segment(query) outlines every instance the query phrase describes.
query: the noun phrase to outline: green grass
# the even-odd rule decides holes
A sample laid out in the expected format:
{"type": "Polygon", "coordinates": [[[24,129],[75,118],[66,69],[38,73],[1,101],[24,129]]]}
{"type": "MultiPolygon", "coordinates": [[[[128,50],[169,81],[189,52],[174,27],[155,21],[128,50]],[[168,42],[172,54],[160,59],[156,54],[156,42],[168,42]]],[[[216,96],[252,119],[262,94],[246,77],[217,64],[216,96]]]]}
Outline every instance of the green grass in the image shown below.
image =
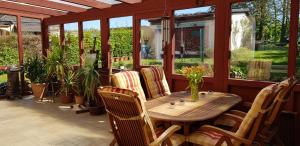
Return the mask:
{"type": "Polygon", "coordinates": [[[288,63],[288,51],[286,50],[262,50],[260,51],[255,51],[255,59],[265,59],[272,60],[272,64],[275,65],[287,65],[288,63]]]}
{"type": "Polygon", "coordinates": [[[7,74],[4,74],[0,75],[0,83],[6,82],[7,80],[7,74]]]}

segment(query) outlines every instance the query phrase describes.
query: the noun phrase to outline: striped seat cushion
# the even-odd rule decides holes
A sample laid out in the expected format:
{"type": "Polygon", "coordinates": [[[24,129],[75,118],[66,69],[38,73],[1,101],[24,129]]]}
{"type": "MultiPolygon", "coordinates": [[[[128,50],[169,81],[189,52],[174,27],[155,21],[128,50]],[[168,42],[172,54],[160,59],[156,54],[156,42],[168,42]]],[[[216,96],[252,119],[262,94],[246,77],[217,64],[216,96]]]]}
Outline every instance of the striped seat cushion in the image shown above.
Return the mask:
{"type": "MultiPolygon", "coordinates": [[[[186,140],[191,143],[196,144],[203,146],[214,146],[216,145],[218,141],[223,135],[212,131],[199,131],[201,130],[194,132],[192,135],[188,136],[186,140]]],[[[227,144],[225,142],[221,145],[223,146],[226,146],[227,144]]]]}
{"type": "Polygon", "coordinates": [[[113,75],[112,77],[112,81],[115,86],[119,88],[128,89],[137,92],[139,97],[141,101],[145,102],[146,100],[146,98],[142,87],[140,81],[139,73],[135,71],[123,71],[125,72],[120,72],[113,75]]]}
{"type": "Polygon", "coordinates": [[[148,68],[142,68],[141,71],[142,74],[146,84],[149,98],[155,98],[163,96],[170,95],[171,93],[167,82],[165,76],[164,72],[162,67],[152,67],[148,68]]]}

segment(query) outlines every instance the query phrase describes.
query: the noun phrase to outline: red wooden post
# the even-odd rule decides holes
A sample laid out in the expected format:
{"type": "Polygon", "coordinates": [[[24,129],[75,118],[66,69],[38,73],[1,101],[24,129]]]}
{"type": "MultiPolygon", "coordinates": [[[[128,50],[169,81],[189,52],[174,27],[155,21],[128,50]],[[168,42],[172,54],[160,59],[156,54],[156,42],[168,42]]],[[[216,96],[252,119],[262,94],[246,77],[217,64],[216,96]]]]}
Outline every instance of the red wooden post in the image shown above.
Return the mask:
{"type": "Polygon", "coordinates": [[[133,23],[133,69],[135,70],[139,70],[140,68],[141,59],[140,58],[140,20],[135,16],[133,16],[133,21],[132,19],[133,23]]]}
{"type": "Polygon", "coordinates": [[[47,57],[47,51],[49,48],[49,36],[48,27],[49,26],[45,25],[43,18],[41,21],[41,30],[42,46],[42,55],[45,57],[47,57]]]}
{"type": "Polygon", "coordinates": [[[293,31],[289,31],[289,45],[288,62],[288,75],[291,76],[295,75],[296,73],[296,62],[298,43],[298,33],[299,13],[299,0],[292,0],[291,3],[291,8],[290,25],[290,30],[294,30],[293,31]]]}
{"type": "Polygon", "coordinates": [[[223,1],[216,1],[216,5],[215,18],[216,18],[215,23],[215,33],[216,31],[215,40],[214,61],[214,85],[215,91],[219,91],[226,92],[228,89],[228,67],[229,49],[230,31],[231,25],[230,27],[231,21],[231,11],[230,0],[225,0],[223,1]]]}
{"type": "Polygon", "coordinates": [[[103,84],[106,85],[108,85],[110,83],[111,65],[111,58],[110,47],[108,43],[109,39],[110,32],[109,25],[109,20],[108,18],[104,18],[102,19],[101,20],[101,54],[102,64],[102,68],[104,71],[105,76],[103,80],[103,84]]]}
{"type": "Polygon", "coordinates": [[[175,51],[175,25],[174,27],[175,20],[173,11],[168,11],[168,15],[170,16],[169,27],[170,28],[169,33],[169,43],[167,49],[163,50],[165,51],[163,52],[167,54],[163,56],[167,57],[164,60],[164,64],[165,68],[166,78],[168,82],[170,89],[174,89],[172,87],[172,75],[174,71],[174,67],[175,61],[174,57],[175,51]]]}
{"type": "Polygon", "coordinates": [[[17,31],[18,37],[17,35],[18,41],[18,48],[19,60],[19,64],[22,65],[23,63],[23,47],[22,32],[22,27],[21,16],[18,15],[17,18],[17,31]]]}
{"type": "MultiPolygon", "coordinates": [[[[18,46],[19,61],[19,65],[22,66],[23,66],[24,61],[23,59],[24,55],[23,44],[22,29],[22,24],[21,20],[22,18],[19,14],[17,17],[17,30],[18,46]]],[[[22,70],[20,75],[21,79],[21,92],[23,96],[25,92],[25,80],[24,73],[22,70]]],[[[21,69],[23,69],[22,67],[21,69]]]]}
{"type": "Polygon", "coordinates": [[[79,47],[80,61],[80,65],[81,67],[84,61],[84,49],[83,36],[84,38],[83,33],[83,22],[81,21],[79,22],[78,23],[78,34],[79,38],[78,36],[79,41],[78,39],[79,43],[79,47]]]}
{"type": "Polygon", "coordinates": [[[66,46],[65,38],[64,25],[65,24],[61,24],[59,25],[60,35],[60,44],[62,48],[65,44],[66,46]]]}

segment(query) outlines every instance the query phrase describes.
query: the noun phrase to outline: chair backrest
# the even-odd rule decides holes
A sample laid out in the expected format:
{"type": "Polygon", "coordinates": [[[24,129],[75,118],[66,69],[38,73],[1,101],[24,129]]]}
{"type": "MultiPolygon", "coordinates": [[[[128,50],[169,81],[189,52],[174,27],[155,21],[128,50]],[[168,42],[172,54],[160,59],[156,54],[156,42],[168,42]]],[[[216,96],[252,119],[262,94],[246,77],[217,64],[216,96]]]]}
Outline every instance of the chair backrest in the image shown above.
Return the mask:
{"type": "Polygon", "coordinates": [[[247,78],[251,80],[269,80],[270,78],[270,74],[271,70],[272,62],[268,60],[253,60],[249,62],[248,69],[248,73],[247,78]]]}
{"type": "Polygon", "coordinates": [[[171,93],[167,82],[166,79],[163,68],[162,67],[154,66],[152,67],[147,68],[143,68],[141,69],[141,73],[143,77],[147,88],[148,98],[152,99],[168,95],[172,94],[171,93]]]}
{"type": "Polygon", "coordinates": [[[138,93],[127,89],[122,89],[114,87],[99,87],[97,91],[101,97],[105,105],[106,110],[109,118],[111,127],[113,131],[115,138],[119,146],[144,146],[148,145],[152,142],[157,138],[155,134],[153,129],[152,124],[148,116],[143,107],[144,107],[138,96],[138,93]]]}
{"type": "Polygon", "coordinates": [[[279,84],[273,84],[264,88],[259,92],[254,101],[251,107],[251,108],[246,115],[243,120],[235,134],[236,136],[246,138],[253,141],[258,131],[261,127],[262,122],[264,121],[267,116],[268,112],[271,110],[274,105],[273,103],[274,99],[278,93],[283,89],[277,85],[279,84]]]}
{"type": "Polygon", "coordinates": [[[138,93],[138,97],[144,102],[146,101],[146,99],[143,88],[142,88],[140,80],[139,73],[135,71],[124,71],[112,75],[112,81],[114,85],[115,86],[119,88],[128,89],[134,91],[138,93]]]}
{"type": "Polygon", "coordinates": [[[273,109],[269,113],[267,118],[265,122],[265,128],[269,128],[273,127],[273,126],[278,120],[280,113],[284,107],[288,100],[291,96],[292,90],[295,86],[297,82],[297,80],[295,77],[291,77],[279,83],[279,87],[283,88],[282,89],[277,95],[274,100],[274,105],[273,109]]]}

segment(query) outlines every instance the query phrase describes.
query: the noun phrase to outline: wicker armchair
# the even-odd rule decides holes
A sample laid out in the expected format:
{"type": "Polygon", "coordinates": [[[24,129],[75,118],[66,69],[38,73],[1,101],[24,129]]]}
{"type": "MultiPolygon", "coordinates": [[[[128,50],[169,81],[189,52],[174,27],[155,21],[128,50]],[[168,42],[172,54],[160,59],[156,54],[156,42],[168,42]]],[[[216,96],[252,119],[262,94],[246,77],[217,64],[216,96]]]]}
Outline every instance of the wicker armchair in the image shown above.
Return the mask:
{"type": "Polygon", "coordinates": [[[236,121],[238,128],[236,132],[229,131],[219,128],[212,126],[205,125],[201,127],[198,130],[187,137],[187,141],[195,144],[207,146],[212,146],[216,145],[217,146],[226,145],[230,146],[237,145],[252,145],[257,134],[262,128],[262,124],[265,119],[272,108],[273,108],[274,104],[272,104],[276,94],[280,89],[277,84],[274,84],[264,88],[256,97],[253,103],[251,108],[244,118],[241,118],[234,115],[232,119],[236,121]]]}
{"type": "Polygon", "coordinates": [[[169,95],[171,94],[164,72],[163,68],[162,67],[154,66],[152,67],[146,68],[142,68],[141,71],[141,73],[145,81],[146,86],[147,88],[148,98],[152,99],[155,98],[164,96],[169,95]]]}
{"type": "Polygon", "coordinates": [[[166,130],[158,137],[155,133],[154,129],[143,104],[138,97],[137,93],[130,90],[113,87],[101,87],[97,89],[99,96],[101,96],[106,108],[106,109],[115,139],[112,141],[111,146],[115,145],[116,143],[121,146],[153,146],[168,145],[168,146],[175,145],[179,145],[185,141],[185,137],[174,133],[181,128],[175,124],[166,130]]]}

